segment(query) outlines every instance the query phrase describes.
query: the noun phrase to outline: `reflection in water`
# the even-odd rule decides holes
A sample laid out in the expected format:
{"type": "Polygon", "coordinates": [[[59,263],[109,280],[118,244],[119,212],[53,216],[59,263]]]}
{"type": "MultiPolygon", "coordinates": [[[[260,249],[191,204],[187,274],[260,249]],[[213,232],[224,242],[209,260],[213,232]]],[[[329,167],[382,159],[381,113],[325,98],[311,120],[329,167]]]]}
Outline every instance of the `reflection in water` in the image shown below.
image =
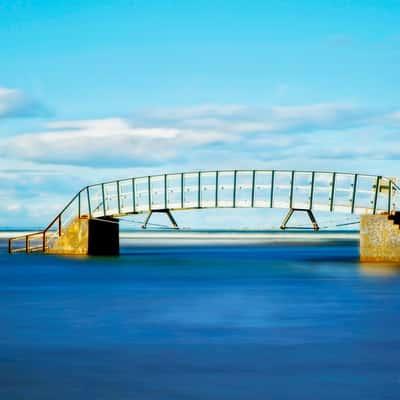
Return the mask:
{"type": "Polygon", "coordinates": [[[400,264],[394,263],[360,263],[360,272],[364,275],[374,277],[385,277],[400,276],[400,264]]]}

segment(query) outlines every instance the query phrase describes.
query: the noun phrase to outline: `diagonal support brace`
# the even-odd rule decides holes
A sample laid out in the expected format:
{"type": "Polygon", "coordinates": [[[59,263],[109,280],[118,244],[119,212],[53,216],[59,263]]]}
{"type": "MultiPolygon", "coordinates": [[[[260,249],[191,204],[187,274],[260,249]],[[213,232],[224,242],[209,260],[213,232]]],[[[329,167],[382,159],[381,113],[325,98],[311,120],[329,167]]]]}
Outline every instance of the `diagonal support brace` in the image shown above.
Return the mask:
{"type": "Polygon", "coordinates": [[[179,227],[170,210],[168,209],[162,209],[160,210],[151,210],[149,214],[147,216],[145,220],[143,226],[142,224],[142,229],[146,229],[150,219],[153,213],[165,213],[171,222],[174,229],[179,229],[179,227]]]}
{"type": "Polygon", "coordinates": [[[287,214],[283,220],[280,229],[284,230],[289,229],[313,229],[314,231],[318,231],[319,227],[315,217],[313,213],[310,209],[306,209],[290,208],[287,214]],[[292,227],[288,227],[287,224],[294,213],[294,212],[298,212],[296,211],[302,212],[306,212],[312,224],[312,228],[304,228],[292,227]]]}

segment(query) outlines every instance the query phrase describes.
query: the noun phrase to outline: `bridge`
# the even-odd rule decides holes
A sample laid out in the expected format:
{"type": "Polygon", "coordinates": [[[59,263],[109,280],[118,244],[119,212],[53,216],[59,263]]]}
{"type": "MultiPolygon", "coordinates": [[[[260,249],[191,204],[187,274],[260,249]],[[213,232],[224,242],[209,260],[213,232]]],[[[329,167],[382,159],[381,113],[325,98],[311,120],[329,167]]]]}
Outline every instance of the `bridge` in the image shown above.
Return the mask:
{"type": "Polygon", "coordinates": [[[320,229],[312,211],[322,211],[362,215],[394,215],[396,211],[396,199],[399,189],[394,178],[382,176],[352,173],[317,171],[277,170],[218,170],[175,173],[131,178],[106,182],[84,187],[71,200],[43,231],[9,239],[9,252],[32,252],[102,254],[102,249],[109,247],[109,239],[113,237],[112,253],[118,252],[115,235],[118,235],[118,218],[134,214],[148,214],[142,228],[146,228],[152,213],[165,213],[169,218],[174,228],[179,229],[172,213],[176,211],[215,208],[274,208],[287,209],[288,213],[282,222],[281,229],[287,229],[290,218],[296,212],[304,212],[309,216],[312,230],[320,229]]]}

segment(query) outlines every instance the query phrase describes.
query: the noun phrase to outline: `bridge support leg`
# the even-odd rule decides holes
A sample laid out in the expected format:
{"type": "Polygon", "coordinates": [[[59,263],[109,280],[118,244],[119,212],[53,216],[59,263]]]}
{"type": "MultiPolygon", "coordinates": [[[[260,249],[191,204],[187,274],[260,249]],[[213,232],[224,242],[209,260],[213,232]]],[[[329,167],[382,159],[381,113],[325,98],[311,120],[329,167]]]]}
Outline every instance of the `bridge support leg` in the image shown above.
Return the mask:
{"type": "Polygon", "coordinates": [[[318,232],[319,228],[318,224],[314,215],[310,209],[305,209],[291,208],[283,220],[280,229],[284,230],[289,229],[313,229],[313,230],[318,232]],[[312,224],[312,228],[310,228],[288,227],[287,224],[294,213],[295,211],[298,212],[306,212],[312,224]]]}
{"type": "Polygon", "coordinates": [[[178,225],[171,212],[169,209],[163,209],[159,210],[151,210],[149,214],[147,216],[145,220],[143,226],[142,224],[142,229],[146,229],[150,219],[153,213],[162,213],[166,214],[172,224],[173,228],[175,229],[179,229],[178,225]]]}
{"type": "Polygon", "coordinates": [[[147,225],[150,219],[152,214],[153,214],[153,211],[150,211],[150,212],[147,216],[142,226],[142,229],[146,229],[147,227],[147,225]]]}

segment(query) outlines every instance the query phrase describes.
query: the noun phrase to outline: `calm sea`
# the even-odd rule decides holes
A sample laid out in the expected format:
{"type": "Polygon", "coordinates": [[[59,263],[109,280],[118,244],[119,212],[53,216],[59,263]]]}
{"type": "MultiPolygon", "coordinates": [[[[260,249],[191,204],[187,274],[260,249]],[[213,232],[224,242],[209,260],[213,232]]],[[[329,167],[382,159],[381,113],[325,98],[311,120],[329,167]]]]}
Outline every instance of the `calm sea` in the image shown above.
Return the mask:
{"type": "Polygon", "coordinates": [[[400,399],[400,269],[392,265],[360,265],[358,261],[358,241],[350,234],[334,237],[321,235],[310,241],[303,237],[280,240],[275,234],[234,236],[226,232],[219,236],[214,233],[203,233],[200,239],[193,233],[163,240],[162,234],[152,233],[151,239],[123,237],[122,254],[119,258],[84,258],[18,254],[7,255],[5,240],[0,241],[0,399],[75,399],[147,399],[151,400],[208,399],[400,399]]]}

